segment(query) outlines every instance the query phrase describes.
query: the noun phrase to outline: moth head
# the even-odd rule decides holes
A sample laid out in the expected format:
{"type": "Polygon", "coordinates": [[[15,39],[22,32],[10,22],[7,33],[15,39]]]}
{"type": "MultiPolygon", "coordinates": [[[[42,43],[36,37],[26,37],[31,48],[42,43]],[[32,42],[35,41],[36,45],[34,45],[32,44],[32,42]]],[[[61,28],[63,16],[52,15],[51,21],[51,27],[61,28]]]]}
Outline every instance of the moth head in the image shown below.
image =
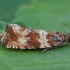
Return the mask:
{"type": "Polygon", "coordinates": [[[70,42],[70,33],[68,33],[67,36],[67,42],[70,42]]]}

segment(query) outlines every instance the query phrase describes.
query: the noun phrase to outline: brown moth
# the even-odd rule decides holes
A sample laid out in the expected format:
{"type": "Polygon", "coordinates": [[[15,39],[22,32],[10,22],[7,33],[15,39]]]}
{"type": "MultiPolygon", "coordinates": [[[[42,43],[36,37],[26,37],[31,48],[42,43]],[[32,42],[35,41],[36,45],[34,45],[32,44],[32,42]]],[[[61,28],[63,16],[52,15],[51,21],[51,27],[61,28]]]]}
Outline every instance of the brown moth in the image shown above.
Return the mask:
{"type": "Polygon", "coordinates": [[[4,33],[0,35],[1,39],[1,43],[7,48],[22,49],[45,49],[52,48],[56,48],[60,46],[68,44],[70,41],[70,34],[65,34],[58,32],[50,32],[43,30],[36,30],[22,27],[22,26],[15,24],[8,24],[6,27],[6,29],[4,33]]]}

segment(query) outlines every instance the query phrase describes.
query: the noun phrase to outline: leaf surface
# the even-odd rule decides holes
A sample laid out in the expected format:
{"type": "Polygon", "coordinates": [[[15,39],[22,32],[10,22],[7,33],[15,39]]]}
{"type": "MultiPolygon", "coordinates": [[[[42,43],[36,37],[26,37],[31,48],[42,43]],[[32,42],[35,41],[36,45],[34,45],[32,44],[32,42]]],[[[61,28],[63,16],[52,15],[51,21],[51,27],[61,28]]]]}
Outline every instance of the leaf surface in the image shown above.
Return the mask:
{"type": "MultiPolygon", "coordinates": [[[[15,23],[31,28],[40,29],[44,29],[48,31],[57,31],[61,32],[66,33],[65,28],[64,30],[63,26],[67,28],[69,31],[70,29],[70,25],[69,27],[70,23],[70,1],[68,0],[57,0],[59,1],[53,0],[29,0],[30,3],[26,4],[23,4],[23,3],[19,5],[17,10],[15,14],[13,19],[12,20],[13,23],[15,23]]],[[[3,46],[2,45],[1,43],[0,46],[0,70],[69,70],[70,68],[70,45],[60,47],[60,48],[53,49],[47,50],[43,55],[42,52],[44,50],[20,50],[8,49],[3,46]]],[[[4,32],[7,24],[10,24],[6,22],[0,22],[0,33],[4,32]]]]}

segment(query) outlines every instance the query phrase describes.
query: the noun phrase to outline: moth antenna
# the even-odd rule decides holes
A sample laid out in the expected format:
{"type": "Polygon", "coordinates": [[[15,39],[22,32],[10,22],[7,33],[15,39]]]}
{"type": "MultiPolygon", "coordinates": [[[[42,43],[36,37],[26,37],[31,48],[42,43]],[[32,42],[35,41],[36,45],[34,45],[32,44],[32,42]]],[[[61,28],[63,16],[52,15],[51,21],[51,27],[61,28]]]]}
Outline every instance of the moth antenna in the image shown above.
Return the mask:
{"type": "Polygon", "coordinates": [[[67,31],[65,32],[70,33],[68,29],[64,26],[62,27],[67,31]]]}

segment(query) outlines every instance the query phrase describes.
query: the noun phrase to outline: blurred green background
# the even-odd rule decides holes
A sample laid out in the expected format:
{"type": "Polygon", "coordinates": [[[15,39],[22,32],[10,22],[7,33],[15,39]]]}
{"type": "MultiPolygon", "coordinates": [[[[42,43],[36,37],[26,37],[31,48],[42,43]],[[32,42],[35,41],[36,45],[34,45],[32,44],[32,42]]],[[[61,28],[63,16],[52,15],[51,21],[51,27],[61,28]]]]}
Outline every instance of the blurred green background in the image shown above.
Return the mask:
{"type": "MultiPolygon", "coordinates": [[[[67,33],[63,27],[66,27],[70,32],[70,0],[0,0],[0,33],[4,32],[6,25],[7,24],[12,23],[16,23],[24,26],[30,28],[43,29],[49,31],[57,31],[65,33],[67,33]]],[[[19,50],[7,49],[0,44],[0,70],[63,70],[61,69],[65,70],[69,70],[70,68],[70,46],[63,46],[60,48],[55,49],[51,50],[53,49],[47,51],[43,54],[42,55],[42,50],[19,50]]]]}

